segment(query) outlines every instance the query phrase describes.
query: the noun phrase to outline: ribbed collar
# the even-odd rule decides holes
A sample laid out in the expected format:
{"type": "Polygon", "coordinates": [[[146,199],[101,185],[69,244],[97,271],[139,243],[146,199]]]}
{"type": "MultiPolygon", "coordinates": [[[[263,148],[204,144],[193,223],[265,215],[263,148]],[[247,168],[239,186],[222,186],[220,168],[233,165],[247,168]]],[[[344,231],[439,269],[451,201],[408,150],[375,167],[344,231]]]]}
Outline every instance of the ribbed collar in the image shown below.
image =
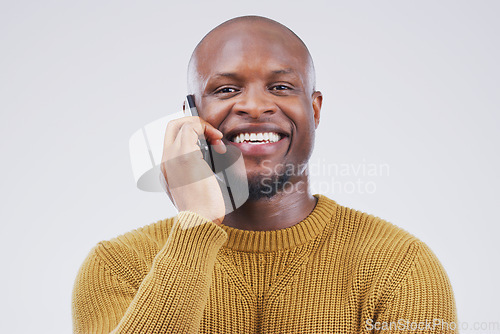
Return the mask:
{"type": "Polygon", "coordinates": [[[290,227],[278,230],[266,231],[256,231],[242,230],[224,225],[219,225],[228,233],[228,238],[223,247],[237,251],[256,252],[269,252],[292,248],[301,245],[310,241],[320,234],[332,217],[337,206],[336,202],[321,194],[314,194],[313,196],[319,199],[316,205],[312,212],[302,221],[290,227]]]}

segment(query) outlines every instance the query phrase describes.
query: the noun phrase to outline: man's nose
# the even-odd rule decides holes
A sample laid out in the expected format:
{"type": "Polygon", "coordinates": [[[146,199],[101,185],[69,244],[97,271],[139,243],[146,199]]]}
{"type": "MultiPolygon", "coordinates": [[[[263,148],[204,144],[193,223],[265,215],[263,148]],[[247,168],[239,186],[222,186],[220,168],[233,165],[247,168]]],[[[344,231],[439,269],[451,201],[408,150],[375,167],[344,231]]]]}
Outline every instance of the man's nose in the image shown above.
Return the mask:
{"type": "Polygon", "coordinates": [[[251,117],[257,119],[264,113],[269,114],[273,114],[277,111],[278,107],[273,100],[271,94],[265,90],[259,89],[249,89],[240,95],[237,102],[233,107],[234,111],[239,114],[247,114],[251,117]]]}

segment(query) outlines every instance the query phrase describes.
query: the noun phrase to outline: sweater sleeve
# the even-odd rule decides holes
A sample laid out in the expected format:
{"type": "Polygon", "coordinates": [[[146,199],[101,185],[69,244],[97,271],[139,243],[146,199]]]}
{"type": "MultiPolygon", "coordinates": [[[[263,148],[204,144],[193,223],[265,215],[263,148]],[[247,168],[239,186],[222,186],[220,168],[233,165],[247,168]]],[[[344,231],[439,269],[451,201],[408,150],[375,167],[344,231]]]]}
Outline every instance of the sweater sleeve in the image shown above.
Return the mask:
{"type": "Polygon", "coordinates": [[[213,222],[193,212],[181,211],[177,216],[166,242],[154,259],[150,270],[136,289],[130,281],[128,269],[110,265],[100,254],[104,251],[102,243],[94,247],[80,268],[74,286],[72,300],[73,325],[75,333],[191,333],[198,332],[204,309],[207,302],[217,253],[227,239],[227,233],[213,222]]]}
{"type": "MultiPolygon", "coordinates": [[[[452,288],[446,272],[433,252],[422,241],[416,241],[413,246],[418,248],[412,265],[406,276],[395,289],[392,295],[382,307],[381,312],[375,320],[379,325],[371,332],[390,333],[457,333],[456,327],[458,326],[454,296],[452,288]]],[[[370,325],[375,326],[375,322],[370,325]]]]}

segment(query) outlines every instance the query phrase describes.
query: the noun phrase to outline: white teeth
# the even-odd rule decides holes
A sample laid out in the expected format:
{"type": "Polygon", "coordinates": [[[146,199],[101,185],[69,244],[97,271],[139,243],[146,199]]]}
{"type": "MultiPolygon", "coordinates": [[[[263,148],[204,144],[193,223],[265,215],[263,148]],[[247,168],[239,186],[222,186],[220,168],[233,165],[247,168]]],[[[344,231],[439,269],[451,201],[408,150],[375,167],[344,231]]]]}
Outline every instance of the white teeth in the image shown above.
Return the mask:
{"type": "Polygon", "coordinates": [[[240,143],[245,142],[255,144],[269,143],[273,143],[279,141],[281,137],[279,134],[272,132],[267,132],[265,133],[241,133],[235,136],[232,140],[232,141],[236,143],[240,143]]]}

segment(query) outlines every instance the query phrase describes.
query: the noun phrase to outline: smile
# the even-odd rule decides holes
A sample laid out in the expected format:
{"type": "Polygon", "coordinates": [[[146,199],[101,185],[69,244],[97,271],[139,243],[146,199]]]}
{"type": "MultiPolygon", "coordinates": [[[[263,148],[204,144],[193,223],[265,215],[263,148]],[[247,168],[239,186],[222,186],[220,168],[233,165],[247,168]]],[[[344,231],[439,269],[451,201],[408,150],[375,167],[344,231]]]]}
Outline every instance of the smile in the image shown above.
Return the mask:
{"type": "Polygon", "coordinates": [[[265,133],[241,133],[233,137],[228,143],[237,147],[241,151],[244,156],[272,156],[286,153],[288,148],[288,136],[272,132],[265,133]]]}
{"type": "Polygon", "coordinates": [[[283,136],[277,133],[273,132],[260,132],[258,133],[241,133],[236,135],[232,137],[231,141],[235,143],[247,143],[256,145],[260,145],[268,143],[274,143],[279,141],[283,136]]]}

